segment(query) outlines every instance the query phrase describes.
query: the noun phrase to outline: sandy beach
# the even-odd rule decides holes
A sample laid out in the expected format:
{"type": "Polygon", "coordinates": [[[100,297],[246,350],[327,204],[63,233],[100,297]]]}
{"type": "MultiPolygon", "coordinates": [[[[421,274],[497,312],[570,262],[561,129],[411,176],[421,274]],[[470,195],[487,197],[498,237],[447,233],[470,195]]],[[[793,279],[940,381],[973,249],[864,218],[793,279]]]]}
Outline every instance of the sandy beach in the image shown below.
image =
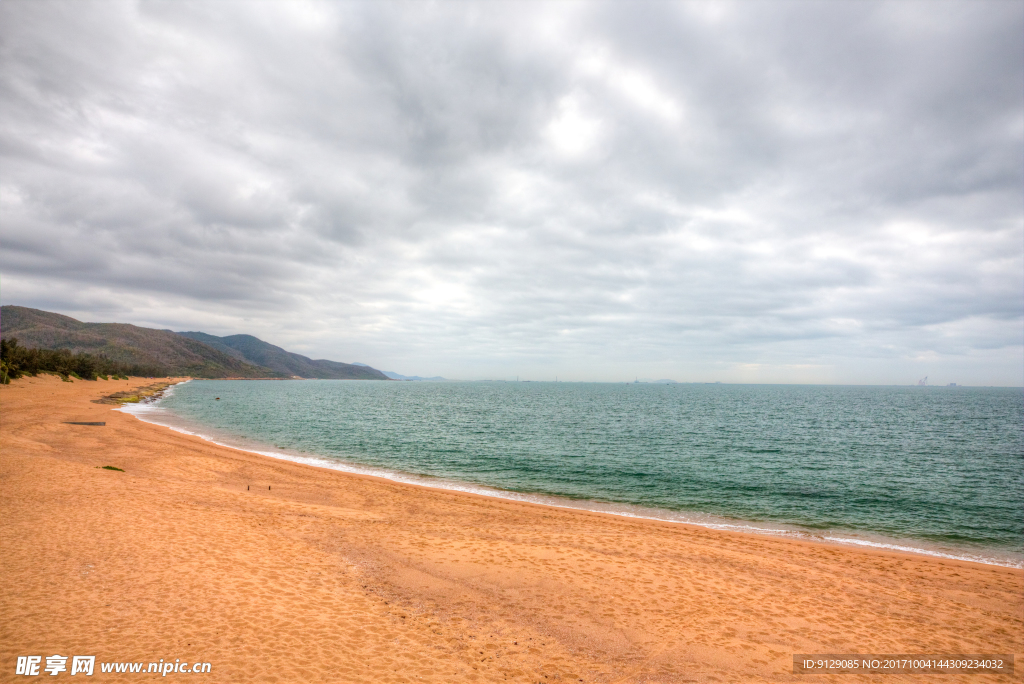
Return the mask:
{"type": "MultiPolygon", "coordinates": [[[[546,507],[409,485],[284,461],[219,446],[139,420],[92,400],[151,383],[148,379],[66,383],[48,375],[0,385],[2,581],[0,585],[0,681],[29,681],[14,674],[17,656],[90,654],[99,662],[170,660],[211,662],[210,674],[169,674],[166,678],[222,682],[616,682],[1021,681],[1022,664],[1013,675],[794,675],[791,656],[801,653],[1024,653],[1024,570],[884,551],[870,551],[546,507]],[[68,422],[105,422],[104,426],[73,425],[68,422]]],[[[152,679],[152,674],[103,675],[93,681],[152,679]]]]}

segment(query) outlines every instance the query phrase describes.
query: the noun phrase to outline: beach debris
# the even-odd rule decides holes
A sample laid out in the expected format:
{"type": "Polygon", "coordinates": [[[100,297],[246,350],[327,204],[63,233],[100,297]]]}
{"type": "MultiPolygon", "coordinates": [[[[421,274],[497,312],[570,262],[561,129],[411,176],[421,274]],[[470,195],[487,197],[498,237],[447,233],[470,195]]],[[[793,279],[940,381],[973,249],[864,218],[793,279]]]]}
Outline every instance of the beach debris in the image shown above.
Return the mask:
{"type": "Polygon", "coordinates": [[[105,422],[99,422],[77,421],[64,421],[64,424],[78,425],[91,426],[105,426],[105,422]]]}
{"type": "Polygon", "coordinates": [[[114,466],[106,465],[108,466],[96,467],[99,468],[109,470],[117,471],[121,472],[125,472],[124,470],[114,466]]]}

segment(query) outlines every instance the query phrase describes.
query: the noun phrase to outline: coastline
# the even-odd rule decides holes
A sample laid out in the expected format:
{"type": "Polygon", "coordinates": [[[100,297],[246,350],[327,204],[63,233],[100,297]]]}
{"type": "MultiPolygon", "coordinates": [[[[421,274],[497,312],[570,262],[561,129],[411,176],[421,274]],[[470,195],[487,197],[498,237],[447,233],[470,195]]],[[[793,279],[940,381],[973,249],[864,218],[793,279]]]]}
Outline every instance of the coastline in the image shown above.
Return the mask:
{"type": "MultiPolygon", "coordinates": [[[[145,385],[146,381],[69,383],[40,376],[2,387],[4,587],[0,592],[5,624],[0,628],[3,668],[25,653],[97,653],[98,659],[190,658],[213,662],[214,681],[827,681],[824,675],[792,675],[793,653],[1011,653],[1024,651],[1024,573],[1016,568],[625,517],[414,485],[279,459],[214,444],[90,402],[110,390],[145,385]],[[66,425],[71,421],[106,421],[103,427],[66,425]]],[[[931,681],[930,675],[902,675],[902,681],[931,681]]],[[[977,681],[966,675],[944,675],[944,681],[977,681]]],[[[1017,675],[990,675],[996,681],[1020,681],[1017,675]]]]}
{"type": "MultiPolygon", "coordinates": [[[[1024,559],[991,553],[974,552],[935,545],[929,547],[923,540],[890,538],[844,530],[814,531],[794,523],[750,521],[633,505],[569,498],[555,495],[518,492],[482,484],[424,475],[365,465],[327,456],[306,454],[273,447],[250,440],[233,440],[210,434],[208,429],[190,423],[182,417],[160,408],[157,403],[165,392],[137,404],[123,404],[118,409],[143,421],[195,437],[225,448],[236,449],[262,456],[358,475],[366,475],[404,484],[578,511],[699,527],[707,529],[782,538],[852,548],[885,550],[1024,570],[1024,559]],[[174,418],[161,420],[152,414],[162,410],[174,418]]],[[[165,390],[168,395],[173,392],[174,384],[165,390]]]]}

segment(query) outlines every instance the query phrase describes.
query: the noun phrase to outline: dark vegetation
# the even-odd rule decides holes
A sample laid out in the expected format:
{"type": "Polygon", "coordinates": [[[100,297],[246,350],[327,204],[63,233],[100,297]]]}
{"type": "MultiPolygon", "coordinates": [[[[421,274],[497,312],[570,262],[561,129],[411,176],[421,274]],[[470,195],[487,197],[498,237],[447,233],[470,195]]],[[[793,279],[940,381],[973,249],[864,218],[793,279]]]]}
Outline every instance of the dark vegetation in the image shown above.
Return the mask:
{"type": "Polygon", "coordinates": [[[87,380],[107,379],[111,377],[127,379],[128,375],[152,375],[151,369],[115,363],[102,356],[95,356],[84,353],[73,353],[66,349],[51,350],[25,347],[19,345],[16,338],[0,339],[0,383],[7,384],[12,380],[27,375],[35,376],[42,372],[56,373],[66,380],[72,377],[87,380]]]}

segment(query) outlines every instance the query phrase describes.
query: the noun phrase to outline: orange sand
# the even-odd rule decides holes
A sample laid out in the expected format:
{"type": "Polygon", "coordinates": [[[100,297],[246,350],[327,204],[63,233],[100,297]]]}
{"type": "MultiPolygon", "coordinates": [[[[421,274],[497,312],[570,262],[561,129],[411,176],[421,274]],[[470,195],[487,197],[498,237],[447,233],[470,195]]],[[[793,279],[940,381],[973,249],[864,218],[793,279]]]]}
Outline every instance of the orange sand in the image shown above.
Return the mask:
{"type": "MultiPolygon", "coordinates": [[[[792,653],[1018,653],[1024,652],[1024,571],[889,552],[874,552],[565,510],[412,486],[286,462],[218,446],[147,423],[89,400],[150,381],[65,383],[42,375],[0,387],[2,566],[0,598],[0,681],[30,681],[14,675],[16,655],[97,655],[97,661],[201,660],[212,663],[211,675],[169,674],[165,680],[220,682],[430,682],[939,681],[1021,681],[1021,664],[1014,675],[792,675],[792,653]],[[68,420],[107,422],[105,427],[66,425],[68,420]]],[[[98,675],[93,681],[151,680],[155,675],[98,675]]]]}

